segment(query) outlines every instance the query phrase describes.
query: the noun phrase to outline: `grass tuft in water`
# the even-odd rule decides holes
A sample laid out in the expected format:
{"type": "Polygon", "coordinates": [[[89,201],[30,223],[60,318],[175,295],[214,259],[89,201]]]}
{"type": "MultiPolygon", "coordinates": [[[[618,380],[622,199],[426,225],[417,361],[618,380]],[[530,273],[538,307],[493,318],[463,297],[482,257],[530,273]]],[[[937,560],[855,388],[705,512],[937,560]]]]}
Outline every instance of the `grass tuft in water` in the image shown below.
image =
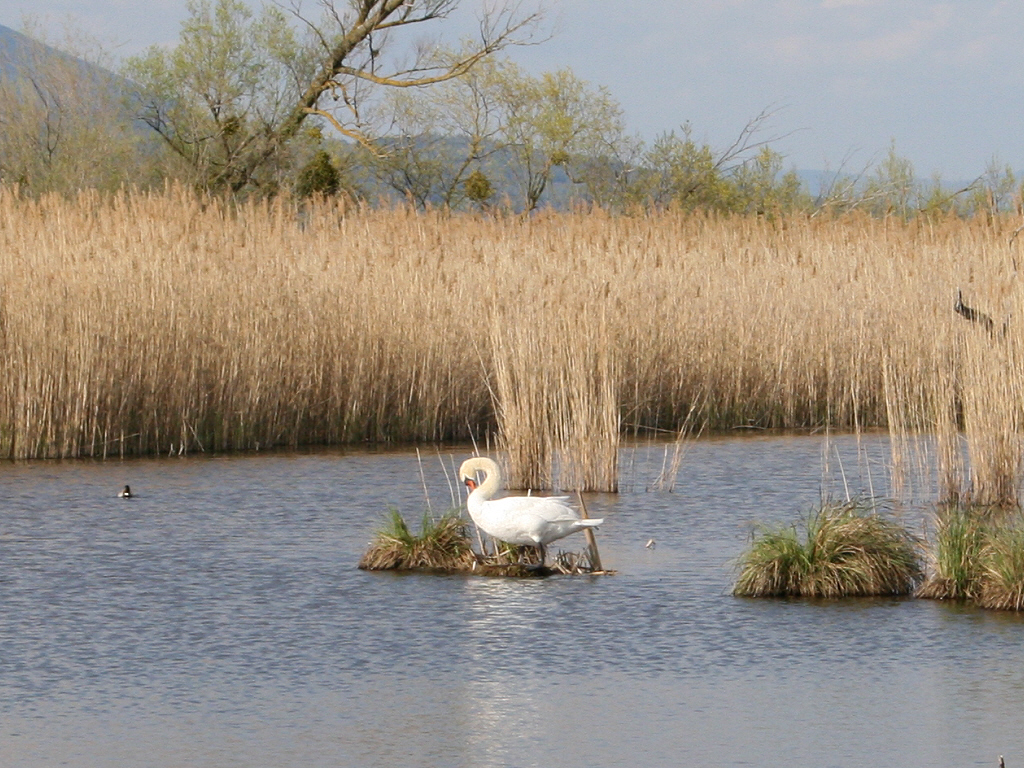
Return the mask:
{"type": "Polygon", "coordinates": [[[737,596],[758,597],[799,596],[833,598],[851,596],[897,595],[910,594],[921,575],[917,539],[899,524],[875,511],[871,502],[856,500],[842,503],[827,502],[808,516],[803,535],[793,526],[764,530],[741,559],[740,574],[732,593],[737,596]]]}
{"type": "Polygon", "coordinates": [[[1002,610],[1024,610],[1024,527],[1019,519],[1012,524],[993,527],[990,531],[983,555],[983,568],[979,576],[976,601],[979,607],[1002,610]]]}
{"type": "Polygon", "coordinates": [[[413,534],[400,512],[394,508],[389,508],[383,526],[377,531],[375,539],[359,563],[359,568],[367,570],[420,569],[456,570],[472,570],[476,559],[471,547],[465,524],[458,510],[448,511],[435,521],[428,513],[424,514],[419,535],[413,534]]]}
{"type": "Polygon", "coordinates": [[[918,597],[928,599],[970,599],[976,597],[979,586],[979,579],[984,570],[983,557],[989,533],[989,527],[984,516],[973,506],[950,505],[939,511],[936,522],[934,550],[930,556],[931,564],[929,577],[916,592],[918,597]]]}
{"type": "Polygon", "coordinates": [[[419,535],[414,534],[399,511],[389,507],[382,526],[357,566],[364,570],[425,570],[452,573],[474,573],[487,576],[535,577],[555,574],[572,575],[596,573],[589,549],[579,553],[557,551],[548,566],[541,566],[537,549],[496,542],[493,554],[479,554],[473,550],[468,528],[459,510],[450,510],[436,520],[425,512],[419,535]]]}

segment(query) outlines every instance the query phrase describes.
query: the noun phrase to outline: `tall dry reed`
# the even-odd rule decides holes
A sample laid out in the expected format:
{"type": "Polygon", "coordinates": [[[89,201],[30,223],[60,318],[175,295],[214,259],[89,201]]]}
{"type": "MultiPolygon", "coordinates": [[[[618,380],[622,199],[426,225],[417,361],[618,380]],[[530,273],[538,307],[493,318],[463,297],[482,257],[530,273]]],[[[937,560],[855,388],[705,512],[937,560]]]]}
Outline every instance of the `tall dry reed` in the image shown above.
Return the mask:
{"type": "Polygon", "coordinates": [[[617,440],[623,431],[676,430],[690,417],[712,429],[746,426],[858,428],[889,425],[901,464],[932,461],[947,492],[1015,498],[1022,376],[1021,329],[1001,323],[1021,301],[1013,220],[900,221],[859,216],[770,220],[665,213],[623,218],[594,213],[541,214],[527,219],[347,208],[330,202],[300,210],[288,201],[226,205],[181,191],[27,200],[0,190],[0,343],[3,347],[0,393],[0,451],[15,458],[238,449],[365,440],[459,440],[496,431],[519,485],[614,489],[617,440]],[[952,312],[956,289],[996,320],[994,334],[952,312]]]}
{"type": "Polygon", "coordinates": [[[496,315],[490,341],[499,444],[511,466],[507,482],[513,488],[545,488],[555,486],[568,489],[615,491],[618,486],[617,460],[621,429],[616,352],[601,302],[586,293],[585,285],[580,290],[561,297],[559,311],[532,316],[518,308],[496,315]]]}

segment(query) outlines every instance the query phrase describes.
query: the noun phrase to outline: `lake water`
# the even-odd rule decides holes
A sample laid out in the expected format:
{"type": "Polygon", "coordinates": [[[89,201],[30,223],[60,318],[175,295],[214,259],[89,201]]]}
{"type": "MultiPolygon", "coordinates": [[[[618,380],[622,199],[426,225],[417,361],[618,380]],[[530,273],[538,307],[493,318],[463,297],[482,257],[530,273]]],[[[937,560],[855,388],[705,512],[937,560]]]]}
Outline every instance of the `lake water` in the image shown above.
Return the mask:
{"type": "Polygon", "coordinates": [[[589,496],[590,515],[608,518],[598,535],[603,560],[617,575],[519,580],[361,572],[355,566],[388,504],[417,520],[425,506],[424,482],[435,510],[450,505],[448,473],[469,451],[346,451],[110,461],[5,464],[0,474],[0,765],[21,767],[342,766],[558,766],[994,766],[1002,753],[1009,768],[1024,765],[1024,623],[1019,617],[924,600],[781,601],[732,598],[733,565],[747,543],[753,521],[796,521],[822,496],[871,489],[885,493],[888,447],[883,437],[752,436],[701,440],[689,448],[673,493],[644,491],[660,470],[664,449],[644,444],[622,451],[623,494],[589,496]],[[115,498],[125,482],[138,494],[131,500],[115,498]]]}

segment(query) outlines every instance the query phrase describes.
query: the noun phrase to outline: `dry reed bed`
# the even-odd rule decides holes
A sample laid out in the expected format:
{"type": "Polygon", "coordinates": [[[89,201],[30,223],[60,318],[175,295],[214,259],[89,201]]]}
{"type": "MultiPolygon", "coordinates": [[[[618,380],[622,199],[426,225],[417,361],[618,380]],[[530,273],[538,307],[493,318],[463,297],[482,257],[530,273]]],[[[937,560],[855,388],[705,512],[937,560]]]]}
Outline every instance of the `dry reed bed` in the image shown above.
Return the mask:
{"type": "Polygon", "coordinates": [[[592,213],[539,215],[529,219],[350,209],[327,203],[299,212],[290,202],[254,203],[233,207],[174,191],[27,201],[0,191],[0,323],[4,370],[0,392],[0,451],[15,458],[233,449],[364,440],[461,440],[493,429],[509,455],[512,485],[614,488],[616,447],[622,430],[679,427],[696,402],[710,429],[752,423],[766,427],[890,425],[899,462],[908,462],[916,432],[937,435],[932,459],[942,464],[944,483],[962,490],[966,482],[956,437],[960,428],[986,468],[972,468],[975,484],[1004,494],[1007,462],[1015,464],[1022,381],[1021,332],[1011,320],[1004,340],[952,313],[956,289],[1000,322],[1020,300],[1011,221],[901,221],[854,216],[841,219],[710,218],[669,213],[631,218],[592,213]]]}

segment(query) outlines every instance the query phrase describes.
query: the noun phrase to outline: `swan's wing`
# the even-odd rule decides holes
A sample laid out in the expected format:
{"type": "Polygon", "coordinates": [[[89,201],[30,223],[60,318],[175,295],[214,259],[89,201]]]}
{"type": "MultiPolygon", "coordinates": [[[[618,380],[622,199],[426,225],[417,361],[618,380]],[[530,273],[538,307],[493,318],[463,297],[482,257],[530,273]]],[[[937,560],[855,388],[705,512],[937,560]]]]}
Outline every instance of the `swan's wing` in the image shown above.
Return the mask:
{"type": "Polygon", "coordinates": [[[474,519],[478,526],[488,534],[507,542],[518,544],[549,543],[582,529],[599,524],[601,520],[583,521],[575,509],[566,505],[558,497],[536,497],[512,496],[483,502],[474,519]]]}
{"type": "Polygon", "coordinates": [[[507,515],[531,515],[550,522],[571,522],[580,520],[579,514],[572,508],[567,505],[561,500],[568,497],[535,497],[513,496],[487,502],[494,510],[507,515]]]}

